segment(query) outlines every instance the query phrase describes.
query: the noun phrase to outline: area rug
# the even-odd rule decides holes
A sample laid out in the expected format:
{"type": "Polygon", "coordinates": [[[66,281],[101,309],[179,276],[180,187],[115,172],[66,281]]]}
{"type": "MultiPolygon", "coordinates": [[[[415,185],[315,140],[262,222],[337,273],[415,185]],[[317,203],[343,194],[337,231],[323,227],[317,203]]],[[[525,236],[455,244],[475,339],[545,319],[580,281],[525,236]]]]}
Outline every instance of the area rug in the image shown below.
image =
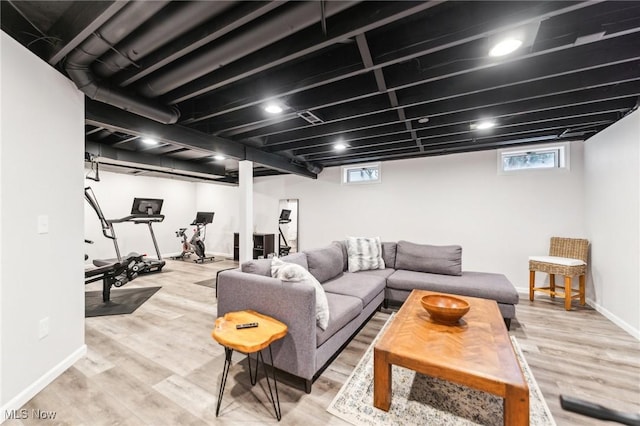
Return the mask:
{"type": "MultiPolygon", "coordinates": [[[[428,425],[503,425],[503,399],[483,392],[449,382],[429,377],[401,367],[393,365],[392,382],[392,401],[390,411],[386,412],[373,407],[373,349],[376,338],[329,406],[326,411],[354,425],[411,425],[415,424],[428,425]]],[[[556,424],[515,338],[511,337],[517,357],[521,365],[530,390],[530,426],[555,426],[556,424]]],[[[393,319],[392,316],[384,326],[383,331],[393,319]]]]}
{"type": "Polygon", "coordinates": [[[91,317],[113,315],[131,314],[162,287],[141,287],[143,288],[112,289],[110,295],[110,299],[107,303],[102,301],[102,290],[98,291],[85,291],[85,317],[91,317]]]}
{"type": "Polygon", "coordinates": [[[215,288],[216,284],[216,278],[212,278],[214,279],[210,279],[194,282],[194,284],[212,288],[215,288]]]}

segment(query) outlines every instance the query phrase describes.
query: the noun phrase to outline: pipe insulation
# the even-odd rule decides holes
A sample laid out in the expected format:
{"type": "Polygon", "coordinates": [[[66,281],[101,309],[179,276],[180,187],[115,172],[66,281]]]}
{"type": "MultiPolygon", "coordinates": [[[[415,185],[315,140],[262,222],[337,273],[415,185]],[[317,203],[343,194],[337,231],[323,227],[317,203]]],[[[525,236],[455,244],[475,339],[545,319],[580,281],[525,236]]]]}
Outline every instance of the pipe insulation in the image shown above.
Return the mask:
{"type": "Polygon", "coordinates": [[[94,65],[95,73],[102,77],[109,77],[139,60],[160,47],[175,39],[199,25],[224,12],[237,3],[233,1],[196,1],[194,2],[172,2],[149,21],[145,23],[130,36],[117,45],[115,50],[109,50],[94,65]]]}
{"type": "Polygon", "coordinates": [[[166,124],[176,123],[180,114],[176,108],[164,106],[150,100],[128,94],[118,89],[102,85],[90,69],[91,64],[151,17],[168,4],[168,1],[136,1],[130,3],[120,11],[70,53],[65,63],[65,69],[78,88],[85,93],[88,97],[166,124]]]}
{"type": "MultiPolygon", "coordinates": [[[[157,97],[243,57],[259,50],[309,26],[317,23],[322,19],[318,3],[314,1],[303,1],[301,2],[292,2],[286,10],[277,9],[276,13],[272,13],[253,25],[230,34],[223,42],[213,45],[210,49],[197,51],[180,63],[166,67],[157,75],[152,75],[141,83],[139,88],[140,92],[149,97],[157,97]]],[[[356,2],[340,1],[331,1],[326,4],[326,16],[334,15],[356,4],[356,2]]]]}

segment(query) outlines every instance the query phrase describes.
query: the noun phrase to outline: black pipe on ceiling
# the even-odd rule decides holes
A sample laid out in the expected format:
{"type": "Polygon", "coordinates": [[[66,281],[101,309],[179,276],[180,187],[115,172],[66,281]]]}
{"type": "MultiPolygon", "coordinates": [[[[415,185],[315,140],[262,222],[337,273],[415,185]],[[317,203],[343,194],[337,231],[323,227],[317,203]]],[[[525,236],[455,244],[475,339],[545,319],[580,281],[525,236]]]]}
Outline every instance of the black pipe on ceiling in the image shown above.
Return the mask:
{"type": "Polygon", "coordinates": [[[109,77],[139,60],[163,45],[175,39],[190,30],[227,10],[237,3],[234,1],[197,1],[193,2],[173,2],[134,32],[131,36],[116,46],[116,50],[109,50],[92,66],[97,74],[102,77],[109,77]]]}
{"type": "Polygon", "coordinates": [[[168,1],[136,1],[129,4],[120,11],[70,53],[65,63],[65,69],[69,76],[80,90],[84,92],[89,98],[106,103],[165,124],[172,124],[178,121],[179,113],[176,108],[165,106],[144,98],[133,96],[115,88],[108,87],[100,83],[89,67],[92,63],[152,16],[168,4],[168,1]]]}
{"type": "MultiPolygon", "coordinates": [[[[192,55],[187,59],[165,69],[156,76],[152,76],[141,83],[139,89],[142,94],[149,97],[157,97],[245,56],[257,51],[313,24],[318,23],[321,19],[321,14],[317,2],[292,2],[287,11],[282,13],[278,12],[261,20],[250,28],[244,28],[225,42],[217,45],[206,51],[192,55]]],[[[326,3],[326,16],[332,16],[358,3],[352,2],[335,1],[326,3]]]]}

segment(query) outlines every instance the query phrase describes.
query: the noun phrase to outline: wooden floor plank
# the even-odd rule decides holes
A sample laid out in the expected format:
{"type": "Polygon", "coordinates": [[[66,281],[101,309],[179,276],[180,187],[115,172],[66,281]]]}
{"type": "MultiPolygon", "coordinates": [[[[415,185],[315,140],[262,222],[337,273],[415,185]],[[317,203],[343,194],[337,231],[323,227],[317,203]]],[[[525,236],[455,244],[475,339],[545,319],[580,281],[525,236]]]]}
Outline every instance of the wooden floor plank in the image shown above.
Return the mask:
{"type": "MultiPolygon", "coordinates": [[[[216,271],[236,266],[232,261],[198,264],[188,261],[168,261],[163,272],[139,277],[124,288],[162,286],[160,290],[131,315],[88,318],[85,325],[88,354],[27,403],[23,409],[56,410],[56,424],[81,425],[144,425],[183,424],[261,425],[278,423],[264,392],[266,384],[262,376],[256,386],[250,386],[246,358],[235,353],[219,418],[215,418],[215,408],[224,359],[224,350],[209,337],[217,311],[214,288],[193,283],[215,278],[216,271]]],[[[575,302],[573,311],[566,312],[561,299],[554,301],[543,294],[530,303],[526,295],[522,295],[510,334],[516,337],[558,425],[599,425],[597,421],[561,410],[558,399],[560,394],[577,396],[621,410],[640,413],[640,342],[589,307],[579,307],[575,302]]],[[[282,411],[282,425],[345,425],[343,421],[329,414],[326,409],[391,313],[392,309],[377,312],[367,324],[316,381],[311,394],[304,393],[299,380],[283,375],[278,385],[282,411]]],[[[40,424],[31,419],[6,421],[8,426],[40,424]]]]}

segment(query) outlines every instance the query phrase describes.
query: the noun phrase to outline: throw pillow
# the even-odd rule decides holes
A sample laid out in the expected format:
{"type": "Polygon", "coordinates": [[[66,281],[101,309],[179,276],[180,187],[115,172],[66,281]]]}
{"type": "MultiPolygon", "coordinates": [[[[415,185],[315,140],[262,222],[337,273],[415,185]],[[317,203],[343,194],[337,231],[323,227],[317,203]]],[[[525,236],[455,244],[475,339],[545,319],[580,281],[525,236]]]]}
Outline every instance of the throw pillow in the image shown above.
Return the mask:
{"type": "Polygon", "coordinates": [[[349,272],[355,272],[365,270],[385,269],[385,264],[382,255],[382,249],[381,242],[379,237],[368,238],[358,237],[348,237],[347,241],[348,261],[348,268],[349,272]]]}
{"type": "Polygon", "coordinates": [[[310,285],[315,288],[316,310],[316,323],[323,331],[327,328],[329,320],[329,310],[328,301],[324,289],[317,279],[308,271],[303,267],[296,264],[284,262],[277,258],[273,258],[271,265],[271,276],[286,282],[299,283],[305,285],[310,285]]]}

